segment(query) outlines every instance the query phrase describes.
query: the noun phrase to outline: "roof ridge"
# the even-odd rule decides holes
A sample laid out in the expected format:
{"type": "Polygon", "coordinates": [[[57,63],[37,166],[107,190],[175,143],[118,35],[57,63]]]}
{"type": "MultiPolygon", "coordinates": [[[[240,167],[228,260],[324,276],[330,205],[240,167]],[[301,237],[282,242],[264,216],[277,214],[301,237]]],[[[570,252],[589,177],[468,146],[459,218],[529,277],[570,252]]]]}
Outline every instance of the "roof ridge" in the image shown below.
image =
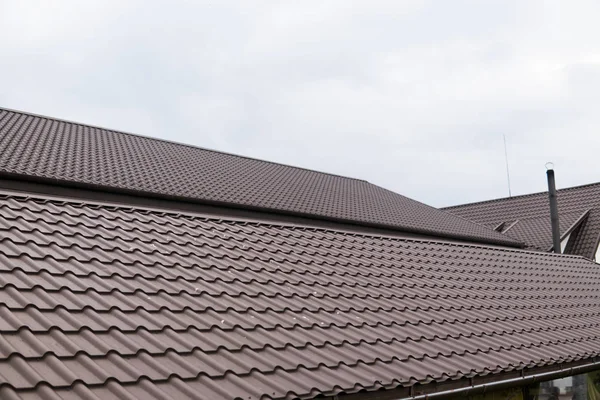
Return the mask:
{"type": "Polygon", "coordinates": [[[278,165],[296,169],[348,179],[364,182],[372,184],[366,180],[317,170],[268,160],[261,159],[249,156],[236,154],[224,151],[212,149],[192,144],[179,142],[162,138],[155,137],[104,127],[75,121],[67,119],[54,117],[5,107],[0,104],[0,111],[4,110],[4,111],[46,119],[71,124],[102,130],[123,135],[127,135],[145,139],[152,140],[198,149],[215,153],[224,154],[230,156],[238,157],[261,162],[278,165]]]}
{"type": "MultiPolygon", "coordinates": [[[[518,199],[536,196],[542,195],[547,193],[547,191],[542,191],[540,192],[531,193],[520,195],[486,200],[460,204],[453,205],[439,208],[442,210],[447,210],[454,209],[482,204],[486,204],[504,201],[514,199],[518,199]]],[[[600,182],[596,182],[592,183],[584,184],[558,189],[557,188],[557,192],[562,192],[589,187],[596,186],[600,186],[600,182]]]]}
{"type": "Polygon", "coordinates": [[[592,209],[588,209],[581,213],[578,217],[565,231],[561,237],[561,241],[568,235],[570,235],[584,220],[589,214],[591,210],[592,209]]]}
{"type": "Polygon", "coordinates": [[[510,223],[508,227],[502,230],[501,233],[506,234],[511,237],[507,232],[517,225],[521,220],[522,219],[517,219],[510,223]]]}

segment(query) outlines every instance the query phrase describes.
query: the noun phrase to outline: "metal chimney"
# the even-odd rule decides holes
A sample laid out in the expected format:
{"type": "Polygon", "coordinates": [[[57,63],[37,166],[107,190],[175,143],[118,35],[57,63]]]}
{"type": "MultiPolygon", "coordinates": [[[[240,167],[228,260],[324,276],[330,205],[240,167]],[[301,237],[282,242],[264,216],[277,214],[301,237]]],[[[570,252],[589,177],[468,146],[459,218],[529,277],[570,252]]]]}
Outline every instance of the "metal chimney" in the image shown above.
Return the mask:
{"type": "Polygon", "coordinates": [[[552,163],[546,163],[547,173],[548,187],[550,208],[551,222],[552,231],[553,249],[555,253],[561,253],[561,245],[559,223],[559,217],[558,210],[557,197],[555,183],[555,176],[552,163]]]}

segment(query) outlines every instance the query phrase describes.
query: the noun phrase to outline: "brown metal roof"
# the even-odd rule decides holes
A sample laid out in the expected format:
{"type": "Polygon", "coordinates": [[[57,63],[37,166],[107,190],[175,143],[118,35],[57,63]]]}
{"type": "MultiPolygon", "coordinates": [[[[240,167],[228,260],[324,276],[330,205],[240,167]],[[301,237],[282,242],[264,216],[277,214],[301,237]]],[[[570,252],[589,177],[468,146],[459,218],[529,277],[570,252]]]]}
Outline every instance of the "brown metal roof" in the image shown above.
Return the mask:
{"type": "Polygon", "coordinates": [[[0,108],[0,176],[8,175],[22,179],[38,179],[65,184],[93,186],[114,191],[120,190],[151,196],[164,196],[200,202],[341,221],[370,226],[386,227],[404,231],[487,243],[520,246],[520,242],[485,227],[452,215],[364,181],[174,143],[0,108]]]}
{"type": "Polygon", "coordinates": [[[580,257],[474,245],[395,238],[300,226],[213,218],[191,213],[19,195],[0,191],[0,397],[32,399],[87,398],[91,399],[166,398],[247,399],[309,397],[398,387],[463,377],[497,374],[506,371],[587,359],[600,352],[600,272],[597,265],[580,257]]]}
{"type": "MultiPolygon", "coordinates": [[[[529,248],[545,251],[551,251],[553,246],[552,242],[551,221],[549,216],[542,216],[540,217],[526,218],[511,222],[505,225],[506,228],[501,231],[509,236],[528,244],[529,248]]],[[[579,211],[570,213],[564,212],[559,215],[560,236],[563,238],[584,221],[589,213],[589,209],[582,212],[579,211]]]]}
{"type": "MultiPolygon", "coordinates": [[[[454,206],[443,209],[456,215],[488,226],[497,225],[503,222],[519,220],[539,220],[538,229],[531,229],[521,235],[513,235],[529,246],[538,247],[541,236],[547,244],[543,250],[553,247],[551,239],[548,192],[539,193],[454,206]],[[542,229],[541,224],[545,224],[547,220],[547,229],[542,229]]],[[[562,234],[573,219],[590,210],[570,248],[570,252],[590,259],[594,258],[600,239],[600,183],[557,190],[557,195],[561,229],[562,234]]]]}

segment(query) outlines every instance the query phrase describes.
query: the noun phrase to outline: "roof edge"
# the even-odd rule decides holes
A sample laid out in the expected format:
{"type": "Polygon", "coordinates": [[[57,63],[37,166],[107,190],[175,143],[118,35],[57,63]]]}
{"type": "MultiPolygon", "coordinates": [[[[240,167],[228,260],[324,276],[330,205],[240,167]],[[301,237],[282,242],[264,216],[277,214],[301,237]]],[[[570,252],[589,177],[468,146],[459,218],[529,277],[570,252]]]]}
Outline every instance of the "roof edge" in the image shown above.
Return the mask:
{"type": "Polygon", "coordinates": [[[335,397],[326,399],[353,400],[418,400],[454,398],[459,395],[463,396],[479,394],[499,390],[520,387],[538,382],[556,379],[585,373],[600,370],[600,356],[595,356],[575,361],[522,368],[516,368],[511,371],[506,371],[484,375],[466,376],[456,380],[448,378],[444,381],[432,381],[424,383],[416,383],[411,386],[403,386],[391,389],[368,392],[363,392],[343,394],[339,394],[335,397]]]}
{"type": "MultiPolygon", "coordinates": [[[[441,212],[454,218],[458,218],[464,221],[481,227],[485,229],[501,235],[503,234],[482,224],[468,219],[459,215],[457,215],[443,209],[437,208],[427,204],[411,198],[403,196],[410,200],[418,203],[423,206],[435,211],[441,212]]],[[[512,245],[524,248],[527,247],[525,243],[513,238],[508,237],[513,244],[512,245]]],[[[379,188],[391,193],[398,194],[390,190],[380,186],[372,184],[373,185],[379,187],[379,188]]],[[[469,240],[482,241],[482,240],[477,238],[469,237],[469,240]]],[[[486,243],[493,243],[490,241],[486,241],[486,243]]]]}
{"type": "Polygon", "coordinates": [[[177,145],[236,157],[288,167],[321,174],[370,183],[366,180],[332,173],[320,171],[308,168],[291,165],[257,158],[208,148],[191,144],[174,141],[162,138],[155,137],[114,129],[99,126],[81,122],[34,113],[5,107],[0,105],[0,111],[6,111],[55,121],[60,122],[98,129],[115,133],[125,135],[177,145]]]}
{"type": "Polygon", "coordinates": [[[576,221],[572,223],[570,227],[564,232],[560,239],[562,240],[565,238],[575,230],[584,220],[589,214],[591,210],[587,209],[578,217],[576,221]]]}
{"type": "MultiPolygon", "coordinates": [[[[589,209],[588,209],[583,212],[571,226],[561,235],[560,239],[561,243],[566,237],[574,232],[577,228],[583,224],[583,223],[587,218],[591,210],[589,209]]],[[[553,245],[547,250],[548,252],[553,251],[553,245]]]]}
{"type": "MultiPolygon", "coordinates": [[[[71,196],[67,194],[24,190],[4,185],[6,181],[0,178],[0,196],[11,196],[29,199],[33,201],[67,203],[77,204],[82,206],[97,207],[174,215],[182,215],[235,223],[265,225],[281,227],[294,227],[329,232],[344,232],[355,236],[385,239],[419,243],[436,244],[476,249],[485,249],[513,253],[533,254],[537,256],[556,257],[591,260],[585,257],[575,254],[558,254],[542,252],[524,248],[519,248],[493,244],[482,243],[422,235],[413,235],[409,233],[386,229],[364,230],[364,226],[345,224],[331,224],[322,225],[317,222],[330,222],[313,220],[304,222],[293,220],[270,218],[264,220],[260,218],[223,213],[214,214],[210,211],[199,210],[181,207],[176,205],[205,206],[201,204],[188,203],[164,199],[151,199],[155,201],[165,202],[161,204],[130,203],[125,201],[107,199],[96,197],[87,197],[71,196]],[[167,204],[172,203],[172,208],[167,204]]],[[[54,186],[53,188],[71,190],[86,190],[81,189],[58,187],[54,186]]],[[[274,214],[261,214],[267,217],[274,217],[274,214]]],[[[96,193],[88,190],[90,196],[96,193]]],[[[22,185],[22,181],[13,181],[22,185]]],[[[147,200],[147,198],[138,198],[147,200]]]]}
{"type": "MultiPolygon", "coordinates": [[[[357,221],[295,212],[229,203],[212,202],[188,197],[181,197],[151,192],[138,191],[129,189],[78,182],[47,178],[0,171],[0,179],[15,181],[22,181],[46,185],[50,188],[77,189],[120,195],[126,195],[141,198],[171,201],[194,205],[203,205],[217,207],[228,210],[251,211],[271,216],[275,215],[304,218],[308,220],[338,223],[348,226],[386,230],[398,233],[413,234],[427,236],[434,239],[451,240],[478,245],[491,245],[508,247],[514,249],[524,249],[526,245],[506,235],[506,240],[487,239],[465,235],[446,235],[431,231],[406,228],[390,225],[369,223],[365,222],[357,223],[357,221]]],[[[49,190],[47,194],[52,195],[56,194],[49,190]]]]}
{"type": "Polygon", "coordinates": [[[512,223],[511,222],[507,228],[503,229],[502,234],[506,234],[509,236],[511,236],[507,233],[521,221],[521,219],[516,219],[512,223]]]}

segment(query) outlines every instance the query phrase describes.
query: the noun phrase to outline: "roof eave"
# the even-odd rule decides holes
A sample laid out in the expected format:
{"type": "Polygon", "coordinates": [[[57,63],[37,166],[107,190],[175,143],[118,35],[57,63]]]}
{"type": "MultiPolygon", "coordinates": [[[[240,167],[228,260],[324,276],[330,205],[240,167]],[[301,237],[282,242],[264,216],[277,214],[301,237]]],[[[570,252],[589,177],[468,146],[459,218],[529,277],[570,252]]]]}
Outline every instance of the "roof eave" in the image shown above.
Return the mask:
{"type": "Polygon", "coordinates": [[[327,221],[371,228],[390,230],[403,233],[423,235],[445,239],[472,242],[479,244],[502,246],[517,248],[526,248],[525,244],[507,236],[505,240],[484,238],[458,234],[451,235],[433,231],[400,227],[392,225],[363,222],[357,223],[357,221],[298,212],[268,208],[250,205],[237,204],[205,200],[195,198],[164,194],[153,192],[142,191],[90,183],[52,178],[0,171],[0,179],[4,179],[29,182],[64,188],[70,188],[109,193],[128,195],[138,197],[175,201],[186,203],[212,206],[235,210],[246,210],[269,214],[298,217],[321,221],[327,221]]]}
{"type": "Polygon", "coordinates": [[[459,395],[466,396],[529,385],[541,381],[547,381],[594,371],[600,370],[600,357],[596,356],[588,359],[543,366],[537,366],[529,368],[484,375],[467,376],[454,380],[447,378],[443,381],[418,382],[411,386],[403,386],[398,388],[367,392],[340,394],[329,399],[346,400],[417,400],[454,398],[459,395]]]}

